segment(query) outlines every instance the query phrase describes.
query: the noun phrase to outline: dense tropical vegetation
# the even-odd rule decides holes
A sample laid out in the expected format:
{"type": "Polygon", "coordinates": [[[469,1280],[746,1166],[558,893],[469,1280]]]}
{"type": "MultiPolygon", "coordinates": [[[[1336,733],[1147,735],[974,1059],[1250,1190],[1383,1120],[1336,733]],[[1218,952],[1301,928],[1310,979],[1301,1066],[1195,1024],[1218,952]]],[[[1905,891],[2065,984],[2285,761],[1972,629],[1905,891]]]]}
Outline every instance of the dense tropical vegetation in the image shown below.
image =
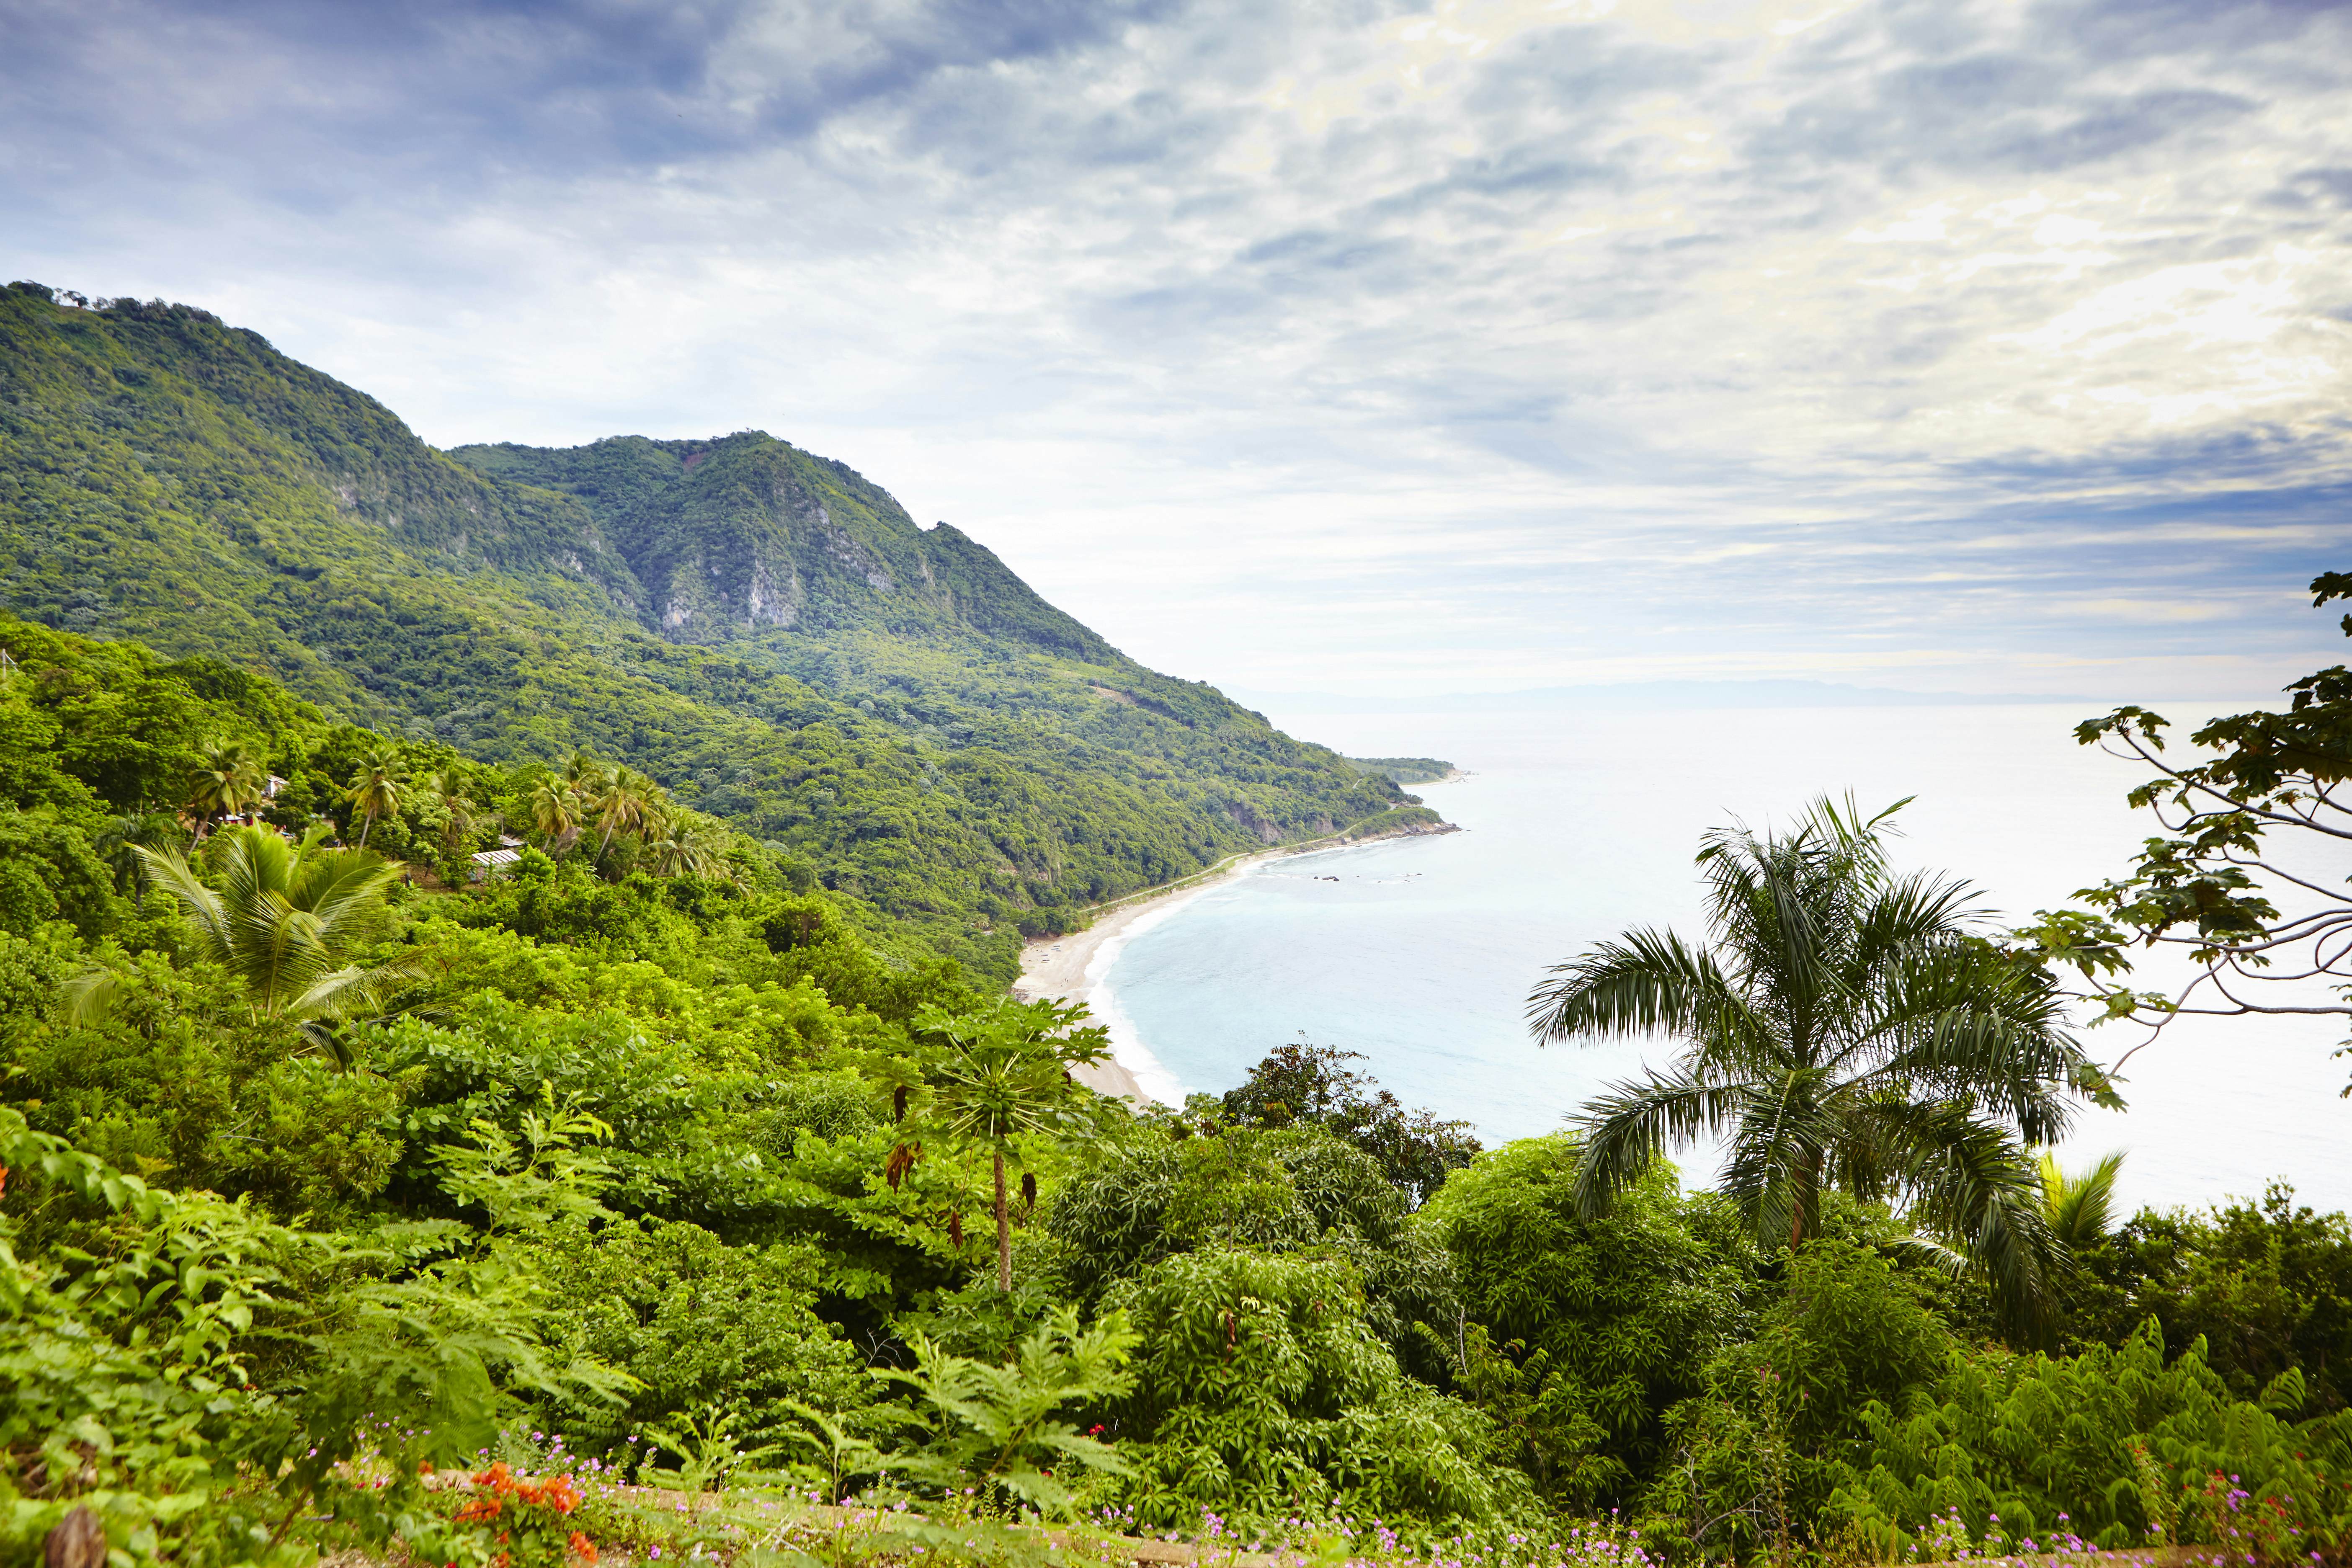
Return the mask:
{"type": "Polygon", "coordinates": [[[1293,1543],[1309,1555],[1505,1565],[1896,1561],[2192,1542],[2278,1565],[2352,1552],[2352,1228],[2278,1189],[2200,1212],[2117,1214],[2114,1163],[2074,1172],[2043,1156],[2076,1103],[2111,1092],[2071,1035],[2050,973],[2062,944],[1986,931],[1960,883],[1894,866],[1887,822],[1826,802],[1796,824],[1705,837],[1706,939],[1640,931],[1570,959],[1533,1000],[1546,1038],[1661,1034],[1677,1054],[1555,1135],[1483,1150],[1465,1125],[1397,1102],[1334,1047],[1279,1045],[1227,1093],[1134,1113],[1074,1081],[1104,1038],[1070,1011],[1002,995],[1019,931],[1242,845],[1407,810],[1392,784],[1117,657],[960,537],[916,530],[862,479],[763,437],[431,453],[372,403],[182,306],[77,307],[21,286],[0,303],[0,568],[19,617],[0,624],[0,1561],[308,1564],[325,1553],[482,1568],[709,1556],[746,1563],[1083,1557],[1109,1531],[1293,1543]],[[1688,1191],[1660,1152],[1710,1132],[1728,1150],[1720,1191],[1688,1191]]]}
{"type": "Polygon", "coordinates": [[[1308,1536],[1378,1518],[1397,1549],[1468,1530],[1506,1548],[1609,1513],[1664,1558],[1916,1553],[2074,1535],[2105,1544],[2218,1538],[2261,1522],[2267,1552],[2343,1541],[2352,1228],[2274,1190],[2259,1203],[2115,1221],[2112,1170],[2070,1173],[2031,1157],[2079,1094],[2102,1091],[2020,958],[1970,931],[1964,889],[1889,866],[1885,824],[1827,805],[1787,830],[1709,835],[1700,864],[1717,893],[1708,944],[1639,933],[1569,963],[1538,1001],[1563,1037],[1651,1017],[1686,1042],[1686,1058],[1558,1136],[1482,1152],[1464,1127],[1400,1105],[1331,1047],[1281,1046],[1226,1096],[1133,1115],[1068,1081],[1101,1039],[1064,1010],[1007,1004],[950,959],[877,952],[837,895],[630,769],[585,755],[505,767],[335,722],[263,677],[11,621],[0,703],[3,1189],[9,1552],[25,1558],[80,1507],[132,1561],[299,1561],[337,1543],[479,1563],[499,1549],[493,1518],[550,1563],[578,1547],[741,1549],[732,1499],[895,1494],[929,1513],[1087,1515],[1122,1529],[1308,1536]],[[1678,1075],[1715,1098],[1735,1153],[1723,1191],[1687,1193],[1646,1151],[1694,1122],[1657,1111],[1678,1075]],[[473,882],[470,844],[521,841],[508,874],[473,882]],[[2000,1235],[1948,1195],[1962,1178],[2000,1200],[2000,1235]],[[2000,1248],[2034,1247],[2032,1313],[2000,1248]],[[1806,1119],[1757,1120],[1773,1074],[1806,1119]],[[463,1491],[428,1489],[420,1466],[482,1475],[463,1491]],[[646,1503],[684,1489],[716,1500],[709,1515],[646,1503]],[[705,859],[660,849],[706,834],[705,859]]]}

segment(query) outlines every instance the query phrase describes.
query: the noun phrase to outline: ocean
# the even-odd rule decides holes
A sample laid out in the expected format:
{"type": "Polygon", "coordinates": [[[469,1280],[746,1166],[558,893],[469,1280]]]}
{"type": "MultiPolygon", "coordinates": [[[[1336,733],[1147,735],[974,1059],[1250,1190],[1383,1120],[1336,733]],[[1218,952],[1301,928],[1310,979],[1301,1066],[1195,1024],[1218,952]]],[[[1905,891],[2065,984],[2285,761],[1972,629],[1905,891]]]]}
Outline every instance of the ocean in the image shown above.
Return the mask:
{"type": "MultiPolygon", "coordinates": [[[[1526,996],[1550,966],[1633,925],[1700,932],[1696,838],[1710,824],[1784,820],[1816,794],[1853,795],[1873,811],[1907,795],[1895,863],[1948,870],[1975,883],[1997,913],[2022,918],[2123,868],[2153,822],[2122,799],[2147,770],[2074,743],[2079,704],[1607,712],[1273,715],[1285,729],[1356,755],[1444,757],[1471,776],[1413,790],[1465,831],[1283,858],[1141,919],[1097,956],[1096,1006],[1148,1088],[1162,1098],[1229,1089],[1274,1047],[1302,1040],[1362,1052],[1361,1067],[1408,1104],[1471,1121],[1488,1143],[1549,1132],[1601,1087],[1669,1054],[1659,1043],[1538,1047],[1522,1022],[1526,996]]],[[[2181,1018],[2126,1066],[2127,1113],[2085,1110],[2062,1154],[2073,1164],[2126,1149],[2121,1194],[2129,1205],[2200,1205],[2283,1178],[2321,1208],[2352,1207],[2352,1101],[2340,1098],[2352,1061],[2330,1059],[2347,1028],[2327,1017],[2181,1018]]],[[[2145,1035],[2111,1024],[2081,1036],[2100,1059],[2113,1061],[2145,1035]]],[[[1706,1184],[1711,1157],[1704,1151],[1684,1162],[1687,1181],[1706,1184]]],[[[2167,710],[2183,738],[2204,710],[2167,710]]]]}

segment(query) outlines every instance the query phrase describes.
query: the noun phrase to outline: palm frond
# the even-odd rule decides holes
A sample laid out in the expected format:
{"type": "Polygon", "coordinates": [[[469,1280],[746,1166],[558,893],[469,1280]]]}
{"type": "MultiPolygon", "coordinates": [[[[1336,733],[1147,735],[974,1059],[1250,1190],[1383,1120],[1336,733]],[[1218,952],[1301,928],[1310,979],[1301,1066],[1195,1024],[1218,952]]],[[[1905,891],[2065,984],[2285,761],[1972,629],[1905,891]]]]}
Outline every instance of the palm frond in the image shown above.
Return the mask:
{"type": "Polygon", "coordinates": [[[1887,1100],[1874,1107],[1892,1144],[1906,1153],[1907,1212],[1919,1229],[1966,1254],[1990,1285],[2013,1330],[2029,1338],[2039,1338],[2054,1316],[2065,1280],[2073,1269],[2072,1257],[2046,1223],[2041,1173],[2007,1129],[1951,1104],[1913,1105],[1887,1100]]]}
{"type": "Polygon", "coordinates": [[[1791,833],[1759,835],[1741,825],[1709,831],[1697,858],[1706,879],[1710,933],[1727,955],[1737,983],[1782,1015],[1790,1050],[1808,1063],[1818,1062],[1837,1039],[1836,1019],[1851,1010],[1855,985],[1851,978],[1853,937],[1859,912],[1884,881],[1885,851],[1878,837],[1888,812],[1865,820],[1851,802],[1843,812],[1826,797],[1820,797],[1791,833]]]}
{"type": "Polygon", "coordinates": [[[148,883],[175,898],[205,942],[207,956],[224,962],[234,952],[229,919],[220,896],[204,883],[181,855],[169,848],[158,849],[141,845],[134,847],[148,883]]]}
{"type": "Polygon", "coordinates": [[[299,852],[275,834],[249,827],[235,827],[217,837],[208,861],[220,881],[222,900],[230,910],[238,910],[272,893],[282,895],[290,888],[299,852]]]}
{"type": "Polygon", "coordinates": [[[1958,1280],[1969,1273],[1973,1266],[1967,1256],[1930,1237],[1912,1235],[1896,1237],[1879,1244],[1882,1250],[1912,1266],[1939,1273],[1950,1279],[1958,1280]]]}
{"type": "Polygon", "coordinates": [[[1927,942],[1961,936],[1987,913],[1977,889],[1961,879],[1924,871],[1891,879],[1875,890],[1860,912],[1856,924],[1855,951],[1858,958],[1870,962],[1927,942]]]}
{"type": "Polygon", "coordinates": [[[362,1016],[379,1009],[394,992],[415,978],[419,963],[415,955],[403,954],[374,967],[349,966],[320,975],[282,1009],[286,1015],[294,1018],[331,1022],[362,1016]]]}
{"type": "Polygon", "coordinates": [[[1527,1013],[1531,1030],[1544,1043],[1657,1033],[1692,1037],[1710,1020],[1720,1026],[1726,1016],[1744,1011],[1743,1004],[1707,952],[1693,948],[1674,932],[1643,929],[1627,932],[1620,942],[1599,944],[1583,956],[1551,970],[1558,978],[1540,984],[1530,995],[1527,1013]]]}
{"type": "Polygon", "coordinates": [[[334,944],[363,935],[373,929],[382,915],[381,894],[400,877],[400,867],[370,850],[323,851],[306,858],[289,902],[317,917],[323,940],[334,944]]]}
{"type": "Polygon", "coordinates": [[[2115,1190],[2126,1155],[2119,1151],[2108,1153],[2085,1171],[2069,1175],[2060,1168],[2054,1152],[2043,1154],[2039,1163],[2045,1218],[2053,1236],[2073,1252],[2094,1247],[2105,1238],[2112,1226],[2115,1190]]]}
{"type": "Polygon", "coordinates": [[[278,894],[267,891],[236,911],[240,934],[232,968],[240,974],[264,1011],[278,1011],[334,963],[315,916],[294,909],[278,894]]]}
{"type": "Polygon", "coordinates": [[[1830,1093],[1835,1082],[1816,1070],[1788,1070],[1777,1079],[1741,1084],[1737,1093],[1738,1115],[1719,1180],[1719,1189],[1737,1205],[1759,1245],[1769,1247],[1790,1242],[1815,1228],[1820,1191],[1848,1129],[1830,1093]]]}
{"type": "Polygon", "coordinates": [[[1672,1078],[1653,1072],[1645,1081],[1622,1081],[1591,1101],[1574,1121],[1581,1132],[1580,1158],[1573,1189],[1580,1212],[1590,1217],[1605,1211],[1615,1196],[1635,1184],[1664,1150],[1686,1146],[1727,1123],[1738,1110],[1741,1091],[1686,1077],[1672,1078]]]}
{"type": "Polygon", "coordinates": [[[1792,826],[1774,834],[1735,823],[1705,834],[1698,856],[1709,925],[1705,946],[1658,931],[1633,931],[1556,968],[1530,997],[1529,1025],[1540,1041],[1666,1033],[1684,1047],[1670,1069],[1611,1089],[1586,1106],[1577,1202],[1591,1210],[1639,1174],[1670,1141],[1690,1141],[1701,1129],[1729,1132],[1720,1184],[1764,1245],[1803,1239],[1825,1188],[1906,1204],[1928,1238],[1992,1276],[2022,1322],[2044,1321],[2066,1258],[2044,1221],[2019,1139],[2046,1140],[2066,1127],[2074,1097],[2100,1080],[2071,1036],[2053,986],[1976,935],[1977,893],[1955,878],[1890,874],[1887,848],[1902,803],[1869,816],[1851,797],[1819,797],[1792,826]]]}
{"type": "Polygon", "coordinates": [[[298,847],[260,828],[236,827],[218,836],[213,856],[220,888],[208,887],[184,860],[168,851],[139,850],[152,882],[178,897],[204,935],[209,956],[237,975],[258,1010],[315,1020],[346,1016],[372,1005],[409,971],[409,957],[372,970],[345,965],[352,943],[380,918],[382,894],[398,870],[372,851],[321,851],[321,832],[312,831],[298,847]]]}
{"type": "Polygon", "coordinates": [[[1921,1085],[1929,1096],[2000,1113],[2030,1142],[2048,1142],[2063,1138],[2074,1113],[2068,1099],[2087,1063],[2054,1001],[2000,955],[1980,943],[1931,944],[1909,953],[1874,1000],[1867,1049],[1854,1054],[1877,1060],[1856,1076],[1867,1083],[1921,1085]]]}
{"type": "Polygon", "coordinates": [[[91,1026],[104,1022],[110,1017],[125,988],[124,977],[117,971],[95,966],[68,978],[59,988],[59,1015],[62,1021],[70,1026],[91,1026]]]}

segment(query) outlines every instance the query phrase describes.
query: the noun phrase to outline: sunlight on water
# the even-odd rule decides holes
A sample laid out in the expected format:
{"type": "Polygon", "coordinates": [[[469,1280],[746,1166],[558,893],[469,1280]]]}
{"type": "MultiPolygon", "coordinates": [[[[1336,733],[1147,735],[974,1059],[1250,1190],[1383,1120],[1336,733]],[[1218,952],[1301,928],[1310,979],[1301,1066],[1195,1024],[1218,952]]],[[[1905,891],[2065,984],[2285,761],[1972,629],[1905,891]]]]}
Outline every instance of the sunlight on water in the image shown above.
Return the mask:
{"type": "MultiPolygon", "coordinates": [[[[1285,728],[1360,755],[1442,755],[1475,776],[1415,790],[1465,832],[1278,860],[1190,902],[1133,936],[1109,963],[1110,1007],[1184,1089],[1222,1091],[1274,1046],[1300,1038],[1350,1047],[1404,1101],[1473,1121],[1489,1142],[1546,1132],[1601,1085],[1664,1055],[1657,1046],[1538,1048],[1521,1023],[1525,995],[1549,965],[1633,924],[1698,928],[1694,853],[1701,829],[1738,816],[1755,825],[1788,815],[1821,790],[1852,791],[1870,809],[1910,795],[1896,864],[1948,869],[1975,881],[1995,910],[2021,917],[2122,868],[2153,823],[2121,800],[2145,771],[2074,744],[2074,707],[2005,706],[1612,714],[1275,716],[1285,728]]],[[[2132,1204],[2201,1203],[2284,1176],[2315,1205],[2352,1205],[2352,1160],[2343,1151],[2352,1104],[2337,1097],[2352,1063],[2329,1059],[2346,1031],[2341,1019],[2184,1019],[2129,1064],[2129,1114],[2086,1112],[2066,1151],[2074,1163],[2126,1147],[2125,1196],[2132,1204]]],[[[2084,1036],[2095,1055],[2110,1061],[2142,1037],[2113,1026],[2084,1036]]],[[[2171,712],[2185,735],[2196,712],[2171,712]]]]}

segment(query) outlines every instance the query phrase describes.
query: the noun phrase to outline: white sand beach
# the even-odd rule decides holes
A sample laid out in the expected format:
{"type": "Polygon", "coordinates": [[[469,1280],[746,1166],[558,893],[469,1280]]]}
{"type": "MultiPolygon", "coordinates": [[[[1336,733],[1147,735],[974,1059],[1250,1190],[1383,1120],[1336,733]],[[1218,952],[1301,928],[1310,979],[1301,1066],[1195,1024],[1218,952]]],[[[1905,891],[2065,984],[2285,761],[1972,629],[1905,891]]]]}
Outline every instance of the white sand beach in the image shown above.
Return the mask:
{"type": "MultiPolygon", "coordinates": [[[[1093,1007],[1118,948],[1140,922],[1165,912],[1238,876],[1260,862],[1299,852],[1303,847],[1286,847],[1237,858],[1205,876],[1151,897],[1136,899],[1098,913],[1088,929],[1061,936],[1036,939],[1026,945],[1013,994],[1023,1000],[1047,999],[1093,1007]]],[[[1117,1059],[1078,1071],[1080,1080],[1103,1093],[1125,1097],[1139,1105],[1151,1104],[1155,1097],[1143,1088],[1134,1070],[1146,1063],[1117,1059]]]]}
{"type": "MultiPolygon", "coordinates": [[[[1103,1022],[1105,1010],[1096,1002],[1118,948],[1141,925],[1269,860],[1327,850],[1381,838],[1460,831],[1452,824],[1442,823],[1359,836],[1344,833],[1235,857],[1211,870],[1156,894],[1139,897],[1097,913],[1087,931],[1032,941],[1025,949],[1013,994],[1022,1001],[1044,999],[1085,1005],[1103,1022]]],[[[1166,1078],[1138,1041],[1115,1041],[1119,1057],[1077,1074],[1081,1081],[1103,1093],[1122,1096],[1141,1106],[1158,1099],[1138,1078],[1139,1071],[1166,1078]]]]}

